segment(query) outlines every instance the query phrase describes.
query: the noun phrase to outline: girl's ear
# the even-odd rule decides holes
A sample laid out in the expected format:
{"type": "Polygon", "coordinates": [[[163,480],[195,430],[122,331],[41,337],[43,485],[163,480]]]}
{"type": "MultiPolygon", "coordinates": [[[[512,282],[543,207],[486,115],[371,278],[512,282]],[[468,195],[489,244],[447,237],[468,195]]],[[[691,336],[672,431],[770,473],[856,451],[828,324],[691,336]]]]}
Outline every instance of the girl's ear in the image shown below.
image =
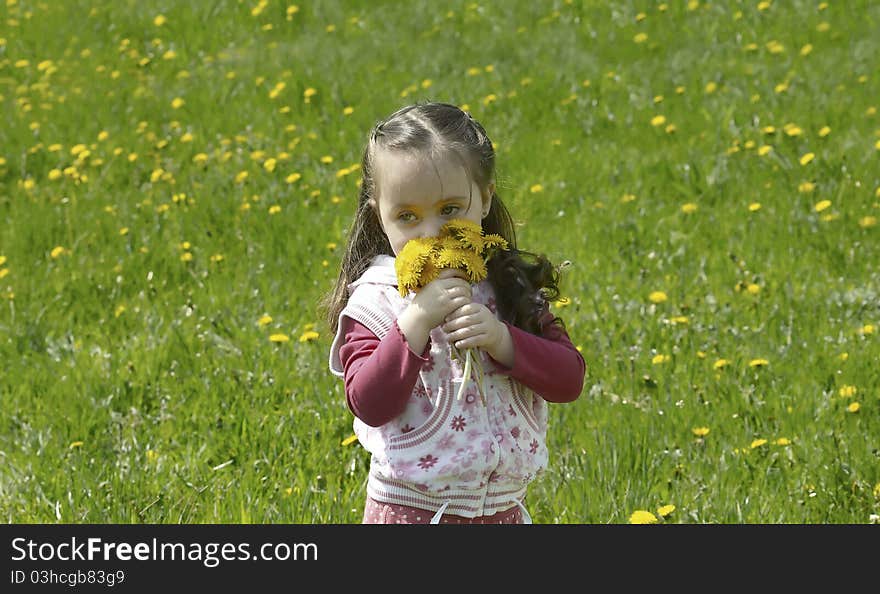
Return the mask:
{"type": "Polygon", "coordinates": [[[487,217],[489,212],[491,208],[492,201],[495,191],[495,186],[494,182],[490,182],[487,186],[485,193],[483,196],[482,214],[482,218],[487,217]]]}

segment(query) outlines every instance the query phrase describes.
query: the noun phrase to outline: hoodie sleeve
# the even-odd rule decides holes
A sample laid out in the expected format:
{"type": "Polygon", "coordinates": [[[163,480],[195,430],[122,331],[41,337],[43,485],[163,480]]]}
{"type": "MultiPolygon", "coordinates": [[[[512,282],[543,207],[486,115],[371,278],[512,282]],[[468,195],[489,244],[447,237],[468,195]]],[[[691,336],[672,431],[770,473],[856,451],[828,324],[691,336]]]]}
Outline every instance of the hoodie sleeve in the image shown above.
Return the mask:
{"type": "Polygon", "coordinates": [[[584,359],[572,343],[563,327],[553,322],[554,316],[547,309],[541,319],[543,331],[541,336],[537,336],[507,323],[514,348],[514,365],[509,368],[492,359],[497,371],[519,381],[549,402],[561,403],[574,401],[578,398],[583,388],[586,367],[584,359]]]}
{"type": "Polygon", "coordinates": [[[355,416],[368,425],[375,427],[387,423],[402,413],[417,381],[422,364],[427,362],[431,345],[430,340],[420,356],[410,349],[395,320],[392,329],[381,340],[364,325],[345,316],[341,322],[344,339],[339,349],[339,359],[343,368],[346,399],[349,408],[355,416]]]}

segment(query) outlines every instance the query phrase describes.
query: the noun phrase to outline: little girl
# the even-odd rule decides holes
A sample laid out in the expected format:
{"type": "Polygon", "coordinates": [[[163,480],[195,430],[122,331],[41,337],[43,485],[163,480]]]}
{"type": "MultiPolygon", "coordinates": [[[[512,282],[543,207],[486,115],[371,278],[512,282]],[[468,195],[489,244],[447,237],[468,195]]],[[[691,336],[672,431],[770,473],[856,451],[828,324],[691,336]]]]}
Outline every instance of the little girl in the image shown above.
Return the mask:
{"type": "Polygon", "coordinates": [[[547,402],[565,403],[577,400],[584,384],[585,362],[570,340],[561,321],[549,312],[548,302],[559,297],[557,270],[543,257],[517,250],[512,218],[495,191],[495,152],[484,128],[462,109],[441,102],[406,106],[375,126],[363,153],[359,203],[335,288],[324,300],[328,323],[336,335],[330,351],[330,371],[344,380],[346,398],[358,440],[371,455],[363,523],[532,523],[523,502],[528,486],[547,465],[547,402]],[[485,234],[500,234],[510,246],[487,261],[488,278],[471,287],[461,271],[447,269],[418,292],[399,296],[394,258],[410,239],[437,236],[442,226],[454,218],[480,223],[485,234]],[[478,353],[483,370],[484,403],[472,379],[461,399],[455,397],[463,378],[460,362],[452,357],[452,346],[478,353]]]}

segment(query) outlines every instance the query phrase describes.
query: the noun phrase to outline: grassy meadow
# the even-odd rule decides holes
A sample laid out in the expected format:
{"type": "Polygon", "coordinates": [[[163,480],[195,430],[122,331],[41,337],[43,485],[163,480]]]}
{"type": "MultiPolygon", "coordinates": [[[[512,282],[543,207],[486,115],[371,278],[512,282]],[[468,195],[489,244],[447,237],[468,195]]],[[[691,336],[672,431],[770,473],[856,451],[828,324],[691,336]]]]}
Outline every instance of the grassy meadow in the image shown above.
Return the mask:
{"type": "Polygon", "coordinates": [[[880,22],[878,1],[475,2],[164,0],[3,0],[0,9],[0,374],[0,519],[8,523],[355,523],[361,520],[368,456],[355,441],[342,385],[327,369],[330,334],[316,307],[334,281],[357,196],[361,150],[373,123],[406,103],[429,100],[456,102],[482,122],[497,146],[499,194],[518,221],[519,246],[571,264],[563,271],[563,299],[553,305],[588,364],[585,388],[579,401],[550,407],[550,468],[531,488],[527,504],[536,523],[872,523],[880,513],[880,22]]]}

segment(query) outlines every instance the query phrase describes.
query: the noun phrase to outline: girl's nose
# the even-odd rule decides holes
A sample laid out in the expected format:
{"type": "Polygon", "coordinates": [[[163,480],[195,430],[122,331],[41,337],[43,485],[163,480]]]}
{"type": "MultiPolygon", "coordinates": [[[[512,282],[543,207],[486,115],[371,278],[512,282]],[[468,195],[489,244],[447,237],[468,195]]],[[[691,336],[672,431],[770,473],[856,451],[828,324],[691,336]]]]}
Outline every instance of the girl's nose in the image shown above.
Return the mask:
{"type": "Polygon", "coordinates": [[[442,221],[425,221],[420,230],[420,237],[434,237],[438,236],[441,228],[444,222],[442,221]]]}

